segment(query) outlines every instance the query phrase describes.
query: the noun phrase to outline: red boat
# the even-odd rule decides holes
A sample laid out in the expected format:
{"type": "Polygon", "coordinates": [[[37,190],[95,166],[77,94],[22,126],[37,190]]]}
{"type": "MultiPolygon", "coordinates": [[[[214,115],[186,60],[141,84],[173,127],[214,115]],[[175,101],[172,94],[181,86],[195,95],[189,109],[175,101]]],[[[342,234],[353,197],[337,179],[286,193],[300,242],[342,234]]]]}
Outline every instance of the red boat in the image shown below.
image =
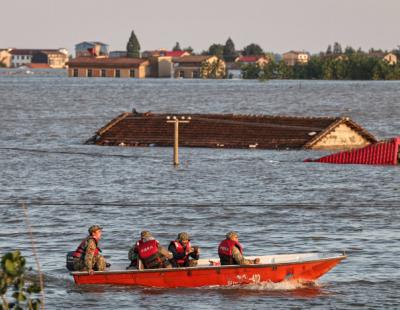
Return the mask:
{"type": "Polygon", "coordinates": [[[296,280],[308,282],[316,280],[335,266],[342,260],[346,258],[345,254],[337,255],[331,255],[316,253],[307,253],[305,254],[275,255],[260,257],[260,264],[254,265],[238,265],[220,266],[210,265],[210,260],[204,259],[199,260],[198,266],[194,267],[166,269],[124,270],[109,270],[101,272],[95,272],[91,275],[86,272],[72,272],[76,284],[102,284],[129,285],[164,288],[188,287],[221,286],[225,286],[241,284],[248,284],[264,282],[279,282],[287,280],[296,280]]]}

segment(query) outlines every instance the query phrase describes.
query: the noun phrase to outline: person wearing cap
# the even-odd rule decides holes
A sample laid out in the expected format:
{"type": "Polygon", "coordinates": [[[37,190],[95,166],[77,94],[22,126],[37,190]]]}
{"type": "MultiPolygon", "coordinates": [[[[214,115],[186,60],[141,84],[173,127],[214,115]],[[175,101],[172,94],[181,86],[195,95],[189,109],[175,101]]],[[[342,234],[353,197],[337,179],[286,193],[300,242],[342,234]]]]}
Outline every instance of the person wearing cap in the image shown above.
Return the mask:
{"type": "Polygon", "coordinates": [[[146,230],[141,232],[141,237],[130,250],[128,254],[128,259],[132,261],[129,267],[128,265],[128,269],[134,268],[141,269],[139,262],[142,262],[144,269],[168,268],[172,268],[171,262],[169,260],[173,258],[172,254],[164,247],[162,247],[149,231],[146,230]]]}
{"type": "Polygon", "coordinates": [[[98,225],[92,225],[88,230],[89,234],[80,244],[76,250],[73,254],[74,260],[74,269],[77,271],[87,271],[92,274],[95,271],[104,271],[108,265],[104,257],[100,254],[101,250],[98,246],[102,233],[102,228],[98,225]]]}
{"type": "Polygon", "coordinates": [[[172,254],[173,258],[172,263],[174,267],[192,267],[197,266],[198,261],[200,254],[199,247],[192,247],[190,241],[190,236],[186,232],[182,232],[178,234],[178,235],[176,240],[170,242],[168,249],[172,254]]]}
{"type": "Polygon", "coordinates": [[[238,239],[238,233],[233,231],[226,233],[226,239],[219,244],[218,251],[219,256],[221,265],[241,265],[258,264],[260,261],[259,257],[253,260],[244,258],[243,253],[243,248],[238,239]]]}

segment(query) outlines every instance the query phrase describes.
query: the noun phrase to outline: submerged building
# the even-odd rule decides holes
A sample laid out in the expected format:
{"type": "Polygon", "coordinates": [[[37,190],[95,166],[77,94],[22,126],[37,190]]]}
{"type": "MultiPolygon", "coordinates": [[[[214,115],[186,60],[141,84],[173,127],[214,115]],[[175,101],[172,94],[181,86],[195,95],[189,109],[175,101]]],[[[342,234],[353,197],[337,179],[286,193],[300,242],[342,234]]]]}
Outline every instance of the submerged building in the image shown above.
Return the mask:
{"type": "MultiPolygon", "coordinates": [[[[187,147],[234,148],[287,149],[321,149],[342,150],[362,147],[377,142],[375,137],[348,117],[303,117],[254,115],[214,114],[172,114],[178,119],[191,117],[189,123],[180,125],[179,136],[180,146],[187,147]]],[[[173,115],[169,114],[138,113],[134,109],[134,113],[126,112],[121,114],[96,132],[96,135],[86,142],[99,145],[122,146],[173,146],[174,126],[167,122],[167,117],[173,115]]]]}
{"type": "Polygon", "coordinates": [[[148,67],[149,63],[147,60],[136,58],[107,58],[85,57],[81,57],[70,60],[68,63],[68,77],[101,77],[124,78],[145,78],[148,74],[148,67]]]}

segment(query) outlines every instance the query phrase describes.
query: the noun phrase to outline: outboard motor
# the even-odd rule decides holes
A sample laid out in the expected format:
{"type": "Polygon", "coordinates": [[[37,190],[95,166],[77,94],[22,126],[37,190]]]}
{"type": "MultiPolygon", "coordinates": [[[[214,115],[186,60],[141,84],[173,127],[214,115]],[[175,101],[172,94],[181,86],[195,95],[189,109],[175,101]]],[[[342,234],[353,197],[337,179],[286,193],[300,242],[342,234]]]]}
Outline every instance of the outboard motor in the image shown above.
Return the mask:
{"type": "Polygon", "coordinates": [[[68,252],[66,256],[66,268],[70,271],[74,271],[74,256],[73,258],[74,251],[70,251],[72,252],[68,252]]]}

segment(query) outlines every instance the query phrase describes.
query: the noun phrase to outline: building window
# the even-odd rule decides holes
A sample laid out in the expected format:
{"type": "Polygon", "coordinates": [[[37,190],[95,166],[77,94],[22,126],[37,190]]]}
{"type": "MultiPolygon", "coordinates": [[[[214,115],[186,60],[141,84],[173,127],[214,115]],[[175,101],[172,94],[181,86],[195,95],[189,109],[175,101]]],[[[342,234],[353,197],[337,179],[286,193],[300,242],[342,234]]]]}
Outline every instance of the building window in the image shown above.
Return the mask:
{"type": "Polygon", "coordinates": [[[115,77],[120,78],[120,71],[121,70],[117,69],[115,71],[115,77]]]}
{"type": "Polygon", "coordinates": [[[200,76],[199,71],[193,71],[193,78],[199,78],[200,76]]]}
{"type": "Polygon", "coordinates": [[[106,71],[107,70],[103,69],[101,71],[101,77],[106,77],[106,71]]]}
{"type": "Polygon", "coordinates": [[[184,76],[184,71],[179,71],[179,77],[183,78],[184,76]]]}
{"type": "Polygon", "coordinates": [[[88,69],[87,75],[88,77],[92,77],[93,75],[92,69],[88,69]]]}
{"type": "Polygon", "coordinates": [[[73,69],[73,75],[74,77],[78,77],[78,69],[73,69]]]}
{"type": "Polygon", "coordinates": [[[132,69],[130,71],[130,76],[131,78],[135,78],[135,71],[136,70],[132,69]]]}

